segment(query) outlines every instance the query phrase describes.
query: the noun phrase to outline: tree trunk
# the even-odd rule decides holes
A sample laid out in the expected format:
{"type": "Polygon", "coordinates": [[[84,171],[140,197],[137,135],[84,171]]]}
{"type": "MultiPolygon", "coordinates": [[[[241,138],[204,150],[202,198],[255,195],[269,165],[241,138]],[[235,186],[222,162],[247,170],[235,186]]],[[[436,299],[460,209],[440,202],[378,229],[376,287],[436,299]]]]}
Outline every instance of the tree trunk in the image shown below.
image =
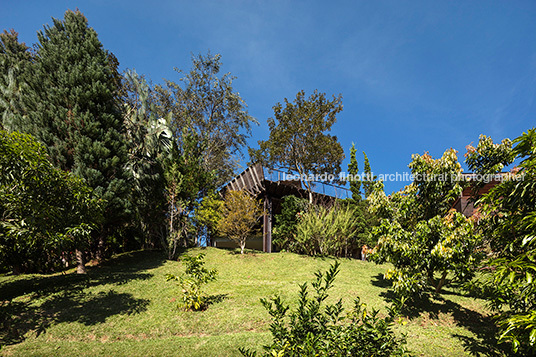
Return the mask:
{"type": "Polygon", "coordinates": [[[87,272],[85,265],[85,260],[84,253],[81,251],[77,249],[76,251],[75,249],[77,264],[77,274],[86,274],[87,272]]]}
{"type": "Polygon", "coordinates": [[[16,263],[13,267],[13,274],[15,275],[19,275],[23,272],[22,271],[21,265],[17,264],[16,263]]]}
{"type": "Polygon", "coordinates": [[[440,292],[442,287],[444,286],[447,275],[447,272],[445,271],[442,276],[436,287],[435,292],[438,293],[440,292]]]}
{"type": "Polygon", "coordinates": [[[244,254],[245,244],[246,244],[244,240],[243,243],[242,241],[240,245],[241,249],[241,254],[244,254]]]}

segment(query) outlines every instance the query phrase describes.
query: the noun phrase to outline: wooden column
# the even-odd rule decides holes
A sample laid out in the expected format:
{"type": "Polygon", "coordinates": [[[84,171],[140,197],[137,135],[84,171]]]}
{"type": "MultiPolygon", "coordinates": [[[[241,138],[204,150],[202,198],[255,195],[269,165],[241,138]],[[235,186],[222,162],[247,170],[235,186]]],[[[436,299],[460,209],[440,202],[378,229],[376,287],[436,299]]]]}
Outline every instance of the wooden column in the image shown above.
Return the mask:
{"type": "Polygon", "coordinates": [[[266,195],[264,199],[264,204],[263,227],[263,251],[268,253],[272,253],[272,200],[270,196],[266,195]]]}

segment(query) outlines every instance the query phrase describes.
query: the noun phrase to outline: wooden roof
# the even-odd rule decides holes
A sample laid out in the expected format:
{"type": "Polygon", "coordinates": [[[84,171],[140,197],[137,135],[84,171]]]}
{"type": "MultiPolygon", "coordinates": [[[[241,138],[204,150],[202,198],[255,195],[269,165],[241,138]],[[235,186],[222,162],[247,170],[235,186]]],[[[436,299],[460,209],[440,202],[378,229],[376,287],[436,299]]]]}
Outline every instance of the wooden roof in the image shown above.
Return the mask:
{"type": "MultiPolygon", "coordinates": [[[[281,198],[285,196],[292,195],[304,198],[308,198],[308,191],[302,187],[301,182],[297,180],[284,180],[286,174],[281,171],[268,169],[259,164],[248,167],[241,173],[231,180],[222,190],[222,194],[227,190],[245,190],[258,197],[266,194],[274,198],[281,198]]],[[[323,192],[313,192],[314,199],[318,202],[332,201],[337,198],[344,198],[349,197],[349,190],[343,187],[317,182],[316,185],[328,185],[334,190],[335,195],[325,194],[326,189],[323,186],[323,192]]]]}

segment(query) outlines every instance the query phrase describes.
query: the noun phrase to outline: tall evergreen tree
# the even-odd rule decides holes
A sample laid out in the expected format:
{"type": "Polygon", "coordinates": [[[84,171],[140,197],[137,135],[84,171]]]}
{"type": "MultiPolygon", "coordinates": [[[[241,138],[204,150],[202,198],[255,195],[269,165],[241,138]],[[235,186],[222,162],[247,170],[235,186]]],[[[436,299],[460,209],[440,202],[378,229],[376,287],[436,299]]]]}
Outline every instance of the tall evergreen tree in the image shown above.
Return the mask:
{"type": "Polygon", "coordinates": [[[122,124],[121,109],[119,102],[119,85],[116,59],[112,54],[104,49],[94,29],[89,27],[87,19],[80,11],[67,11],[63,20],[53,19],[53,25],[44,27],[38,34],[35,62],[32,66],[31,75],[25,79],[30,82],[32,90],[24,95],[25,107],[25,114],[19,122],[20,129],[33,135],[47,146],[52,162],[58,167],[82,177],[93,190],[95,197],[103,200],[106,220],[100,230],[98,241],[97,257],[102,253],[106,237],[116,228],[123,224],[129,212],[127,174],[124,168],[127,154],[122,124]]]}
{"type": "Polygon", "coordinates": [[[374,190],[374,183],[377,179],[377,177],[373,175],[370,165],[369,160],[365,152],[363,150],[364,160],[364,172],[365,174],[363,182],[364,194],[367,199],[374,190]]]}
{"type": "Polygon", "coordinates": [[[361,182],[358,177],[359,173],[358,164],[356,157],[356,150],[355,145],[353,142],[350,151],[350,162],[348,165],[348,172],[350,179],[348,180],[350,184],[350,189],[352,193],[352,199],[354,202],[358,202],[362,200],[361,193],[361,182]]]}
{"type": "Polygon", "coordinates": [[[18,41],[18,33],[13,30],[8,31],[4,30],[0,35],[0,126],[8,130],[12,130],[14,126],[14,120],[23,114],[22,98],[22,94],[27,88],[26,83],[23,79],[31,63],[33,57],[29,49],[25,44],[18,41]]]}

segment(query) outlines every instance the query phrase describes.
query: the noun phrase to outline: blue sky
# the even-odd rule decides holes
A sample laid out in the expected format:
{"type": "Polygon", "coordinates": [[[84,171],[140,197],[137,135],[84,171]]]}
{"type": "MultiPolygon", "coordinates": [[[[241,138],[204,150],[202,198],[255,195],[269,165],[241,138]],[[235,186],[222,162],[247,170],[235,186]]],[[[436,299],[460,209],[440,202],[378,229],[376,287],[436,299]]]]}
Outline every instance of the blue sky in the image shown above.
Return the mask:
{"type": "MultiPolygon", "coordinates": [[[[374,174],[405,172],[413,154],[428,151],[436,158],[450,147],[457,149],[462,162],[466,144],[477,143],[480,133],[490,135],[495,140],[514,138],[535,125],[536,107],[536,1],[530,1],[289,1],[57,1],[0,1],[0,30],[14,28],[28,45],[36,43],[36,32],[52,22],[51,17],[62,18],[65,10],[79,8],[87,17],[105,47],[116,55],[123,69],[132,68],[158,83],[164,78],[177,81],[180,77],[172,68],[190,70],[191,54],[212,52],[222,54],[223,70],[237,76],[234,85],[248,105],[250,114],[258,119],[260,126],[254,128],[251,144],[268,137],[266,119],[272,116],[274,104],[286,98],[292,99],[301,88],[309,94],[315,89],[330,94],[342,93],[344,109],[332,131],[339,139],[347,153],[352,142],[369,156],[374,174]]],[[[407,183],[386,182],[386,192],[397,190],[407,183]]]]}

